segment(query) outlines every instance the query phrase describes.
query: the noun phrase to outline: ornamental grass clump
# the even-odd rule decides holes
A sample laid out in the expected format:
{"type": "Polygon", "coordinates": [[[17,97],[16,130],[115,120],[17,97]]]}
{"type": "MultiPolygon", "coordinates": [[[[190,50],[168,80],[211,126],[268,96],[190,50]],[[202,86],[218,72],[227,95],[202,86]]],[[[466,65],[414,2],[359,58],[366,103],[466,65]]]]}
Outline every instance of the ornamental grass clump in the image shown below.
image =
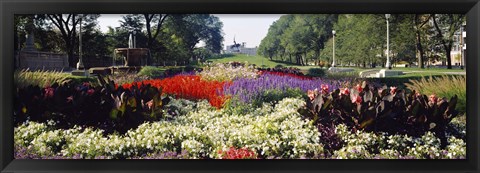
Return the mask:
{"type": "Polygon", "coordinates": [[[69,80],[70,75],[61,71],[50,71],[46,70],[36,71],[31,71],[28,69],[24,70],[16,71],[14,73],[14,81],[17,88],[23,88],[31,85],[33,86],[46,87],[51,85],[55,83],[62,84],[60,83],[68,82],[69,80]]]}
{"type": "Polygon", "coordinates": [[[429,78],[423,77],[419,80],[409,80],[409,83],[405,83],[406,87],[411,90],[415,90],[415,91],[429,95],[435,94],[440,97],[445,97],[450,98],[454,96],[458,96],[457,110],[461,113],[466,113],[466,77],[458,75],[459,76],[448,76],[434,77],[430,76],[429,78]]]}

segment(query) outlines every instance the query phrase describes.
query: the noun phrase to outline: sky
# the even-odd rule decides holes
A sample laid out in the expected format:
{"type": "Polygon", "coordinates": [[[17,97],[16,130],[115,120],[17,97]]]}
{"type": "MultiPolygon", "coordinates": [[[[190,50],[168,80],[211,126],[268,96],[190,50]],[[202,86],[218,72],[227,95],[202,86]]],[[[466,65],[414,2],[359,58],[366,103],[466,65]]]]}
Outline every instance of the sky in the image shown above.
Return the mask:
{"type": "MultiPolygon", "coordinates": [[[[259,46],[260,42],[266,35],[271,24],[275,21],[279,19],[282,14],[212,14],[218,17],[223,24],[224,42],[224,50],[227,45],[232,45],[235,36],[235,41],[238,43],[246,42],[246,47],[254,47],[259,46]]],[[[100,18],[98,19],[101,31],[105,33],[108,29],[108,26],[115,27],[120,26],[120,22],[122,14],[102,14],[100,18]]]]}

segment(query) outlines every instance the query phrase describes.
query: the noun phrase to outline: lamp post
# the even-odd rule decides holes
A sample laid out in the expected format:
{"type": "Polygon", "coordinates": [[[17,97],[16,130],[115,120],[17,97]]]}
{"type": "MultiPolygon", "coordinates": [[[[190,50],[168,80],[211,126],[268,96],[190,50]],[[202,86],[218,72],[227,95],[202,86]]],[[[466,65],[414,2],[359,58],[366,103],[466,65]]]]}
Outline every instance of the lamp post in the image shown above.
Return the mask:
{"type": "Polygon", "coordinates": [[[336,65],[335,60],[335,37],[336,31],[334,30],[332,30],[333,38],[333,58],[332,67],[335,67],[335,63],[336,65]]]}
{"type": "Polygon", "coordinates": [[[80,16],[79,23],[79,62],[77,64],[77,70],[84,69],[84,67],[82,55],[82,21],[83,15],[78,15],[80,16]]]}
{"type": "Polygon", "coordinates": [[[391,65],[389,55],[390,51],[389,53],[389,22],[390,14],[385,14],[387,26],[387,54],[386,52],[387,56],[387,60],[386,65],[388,69],[391,69],[391,65]]]}
{"type": "Polygon", "coordinates": [[[133,30],[133,48],[136,48],[136,30],[133,30]]]}

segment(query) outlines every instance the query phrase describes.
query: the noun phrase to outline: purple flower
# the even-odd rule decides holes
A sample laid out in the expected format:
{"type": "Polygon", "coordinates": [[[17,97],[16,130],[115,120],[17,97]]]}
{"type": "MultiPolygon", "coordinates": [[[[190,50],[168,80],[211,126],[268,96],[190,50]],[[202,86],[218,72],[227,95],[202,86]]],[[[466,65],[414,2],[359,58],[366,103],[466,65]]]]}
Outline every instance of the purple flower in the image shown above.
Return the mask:
{"type": "Polygon", "coordinates": [[[226,86],[224,87],[224,91],[225,95],[236,96],[241,102],[246,103],[251,103],[253,99],[258,99],[265,91],[270,90],[275,90],[285,92],[289,89],[299,89],[305,93],[309,90],[313,90],[317,88],[330,89],[334,90],[339,88],[341,82],[336,80],[326,80],[318,79],[308,80],[290,77],[288,76],[281,76],[270,74],[264,74],[257,78],[241,78],[236,80],[232,82],[232,85],[226,86]]]}

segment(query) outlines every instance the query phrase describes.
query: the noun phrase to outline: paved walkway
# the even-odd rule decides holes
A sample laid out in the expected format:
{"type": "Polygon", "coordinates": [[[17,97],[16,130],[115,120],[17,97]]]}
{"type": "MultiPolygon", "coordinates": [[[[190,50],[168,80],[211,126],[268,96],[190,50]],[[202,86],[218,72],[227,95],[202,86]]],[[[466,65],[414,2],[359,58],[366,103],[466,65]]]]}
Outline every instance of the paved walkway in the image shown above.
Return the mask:
{"type": "MultiPolygon", "coordinates": [[[[464,71],[462,72],[432,72],[435,73],[440,73],[454,75],[466,75],[466,72],[464,71]]],[[[403,73],[416,73],[431,72],[429,71],[407,71],[405,72],[403,73]]]]}

